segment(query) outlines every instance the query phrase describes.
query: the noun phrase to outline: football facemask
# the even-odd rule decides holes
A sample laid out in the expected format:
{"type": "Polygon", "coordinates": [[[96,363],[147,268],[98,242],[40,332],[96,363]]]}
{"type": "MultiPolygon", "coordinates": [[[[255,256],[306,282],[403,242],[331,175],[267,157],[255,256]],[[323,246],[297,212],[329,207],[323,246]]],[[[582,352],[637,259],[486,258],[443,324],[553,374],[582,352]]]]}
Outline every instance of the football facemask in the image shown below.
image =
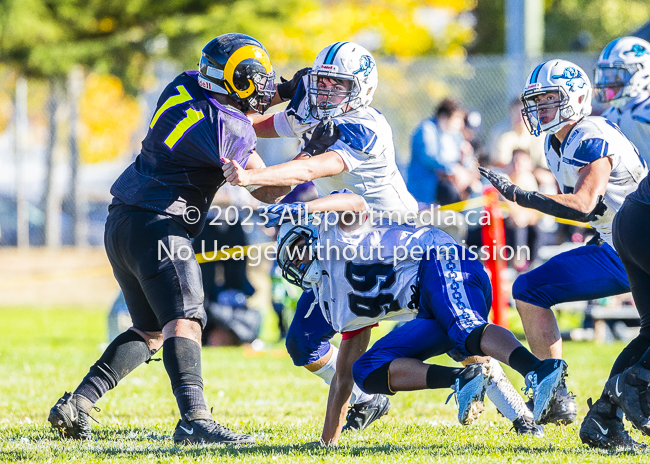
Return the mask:
{"type": "Polygon", "coordinates": [[[355,102],[360,90],[360,88],[357,78],[353,76],[327,71],[313,71],[309,73],[309,82],[308,93],[311,112],[313,117],[320,120],[333,118],[352,110],[358,106],[358,102],[355,102]]]}

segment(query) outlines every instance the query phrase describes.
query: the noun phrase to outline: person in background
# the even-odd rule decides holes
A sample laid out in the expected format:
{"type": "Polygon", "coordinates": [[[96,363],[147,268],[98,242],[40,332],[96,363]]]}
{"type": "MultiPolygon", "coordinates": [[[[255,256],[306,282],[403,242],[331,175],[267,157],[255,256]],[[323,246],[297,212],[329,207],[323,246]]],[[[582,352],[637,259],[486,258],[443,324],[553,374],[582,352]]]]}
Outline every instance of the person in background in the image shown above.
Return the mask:
{"type": "MultiPolygon", "coordinates": [[[[525,208],[515,203],[509,205],[509,217],[505,220],[506,236],[506,242],[516,249],[520,247],[527,246],[530,251],[530,261],[514,261],[513,264],[517,270],[523,270],[534,260],[536,256],[538,237],[537,224],[541,216],[539,212],[529,208],[525,208]]],[[[512,156],[512,160],[507,169],[511,181],[525,190],[534,191],[538,191],[538,184],[533,172],[533,165],[530,154],[526,149],[514,149],[512,156]]],[[[517,258],[521,255],[516,254],[517,258]]]]}
{"type": "Polygon", "coordinates": [[[462,159],[473,154],[472,146],[463,136],[462,131],[465,125],[465,113],[457,101],[450,99],[445,99],[440,103],[433,117],[423,120],[414,131],[411,142],[411,160],[409,165],[407,186],[418,202],[427,205],[438,203],[442,205],[458,202],[466,196],[466,192],[476,177],[462,163],[462,159]]]}
{"type": "Polygon", "coordinates": [[[505,168],[512,162],[513,152],[519,149],[526,150],[530,153],[530,157],[535,167],[539,167],[546,168],[543,140],[530,134],[525,125],[522,115],[523,103],[517,98],[511,101],[508,112],[509,116],[507,124],[502,123],[497,125],[492,132],[489,144],[490,164],[495,167],[505,168]]]}

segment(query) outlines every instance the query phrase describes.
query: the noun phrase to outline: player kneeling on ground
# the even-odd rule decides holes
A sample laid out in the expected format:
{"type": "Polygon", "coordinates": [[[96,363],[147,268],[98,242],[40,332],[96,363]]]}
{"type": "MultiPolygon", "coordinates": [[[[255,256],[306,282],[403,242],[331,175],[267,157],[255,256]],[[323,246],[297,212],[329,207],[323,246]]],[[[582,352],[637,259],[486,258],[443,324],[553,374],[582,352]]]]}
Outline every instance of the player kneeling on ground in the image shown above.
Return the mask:
{"type": "Polygon", "coordinates": [[[350,396],[354,382],[368,393],[390,395],[402,391],[452,387],[457,396],[459,421],[464,424],[472,423],[482,411],[484,395],[489,381],[489,368],[484,364],[474,364],[461,368],[425,364],[423,360],[455,349],[464,356],[491,356],[508,364],[524,376],[535,400],[534,418],[537,422],[543,419],[566,374],[566,363],[559,359],[539,360],[520,344],[509,330],[485,322],[491,303],[491,286],[485,270],[479,261],[465,257],[465,251],[449,235],[432,227],[417,228],[405,225],[384,225],[367,220],[367,211],[351,221],[349,216],[368,210],[364,199],[354,194],[335,194],[300,205],[288,205],[292,212],[340,212],[333,221],[330,213],[300,224],[294,220],[281,226],[278,238],[278,262],[287,281],[314,292],[323,314],[334,329],[343,334],[335,376],[331,384],[326,417],[321,442],[330,445],[337,443],[345,418],[345,406],[350,396]],[[408,322],[381,339],[367,352],[371,329],[379,320],[404,320],[408,322]]]}

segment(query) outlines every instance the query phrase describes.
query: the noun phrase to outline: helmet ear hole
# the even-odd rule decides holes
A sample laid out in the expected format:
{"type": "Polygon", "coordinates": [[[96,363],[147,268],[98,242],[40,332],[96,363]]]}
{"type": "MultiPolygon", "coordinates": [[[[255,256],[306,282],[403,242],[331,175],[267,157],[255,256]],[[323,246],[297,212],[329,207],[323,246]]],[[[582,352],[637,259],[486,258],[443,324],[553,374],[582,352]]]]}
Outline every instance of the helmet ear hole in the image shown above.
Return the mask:
{"type": "Polygon", "coordinates": [[[565,107],[567,108],[562,108],[560,112],[561,117],[562,117],[566,119],[570,118],[575,114],[573,108],[571,107],[565,107]]]}

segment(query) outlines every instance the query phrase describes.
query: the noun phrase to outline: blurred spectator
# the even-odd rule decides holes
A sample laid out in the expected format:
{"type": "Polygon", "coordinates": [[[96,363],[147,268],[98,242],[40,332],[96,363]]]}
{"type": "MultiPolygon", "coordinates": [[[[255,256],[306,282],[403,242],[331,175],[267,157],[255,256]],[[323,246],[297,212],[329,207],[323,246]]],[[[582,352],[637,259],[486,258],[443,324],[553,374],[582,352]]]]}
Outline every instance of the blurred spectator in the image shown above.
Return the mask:
{"type": "MultiPolygon", "coordinates": [[[[524,270],[533,261],[537,255],[539,232],[537,227],[541,214],[536,210],[522,207],[513,202],[508,202],[509,214],[505,221],[506,235],[506,242],[516,250],[526,245],[530,251],[530,261],[518,261],[512,262],[517,270],[524,270]]],[[[533,173],[533,165],[530,154],[526,149],[515,149],[512,154],[512,160],[507,170],[511,180],[522,189],[532,191],[538,191],[538,184],[533,173]]],[[[514,254],[523,258],[524,254],[514,254]]]]}
{"type": "Polygon", "coordinates": [[[534,168],[540,167],[545,169],[547,167],[543,148],[544,137],[536,137],[530,134],[523,120],[521,112],[523,105],[518,98],[510,102],[509,111],[509,121],[505,121],[497,125],[493,130],[490,139],[490,162],[493,166],[505,168],[511,163],[514,151],[518,149],[523,149],[529,152],[534,168]]]}
{"type": "Polygon", "coordinates": [[[462,132],[465,127],[465,113],[456,101],[445,98],[437,108],[434,116],[423,120],[413,133],[411,144],[411,160],[408,171],[408,189],[419,202],[427,204],[438,203],[442,205],[456,202],[467,197],[467,190],[475,179],[475,175],[462,164],[463,158],[473,158],[473,149],[471,145],[463,136],[462,132]]]}

